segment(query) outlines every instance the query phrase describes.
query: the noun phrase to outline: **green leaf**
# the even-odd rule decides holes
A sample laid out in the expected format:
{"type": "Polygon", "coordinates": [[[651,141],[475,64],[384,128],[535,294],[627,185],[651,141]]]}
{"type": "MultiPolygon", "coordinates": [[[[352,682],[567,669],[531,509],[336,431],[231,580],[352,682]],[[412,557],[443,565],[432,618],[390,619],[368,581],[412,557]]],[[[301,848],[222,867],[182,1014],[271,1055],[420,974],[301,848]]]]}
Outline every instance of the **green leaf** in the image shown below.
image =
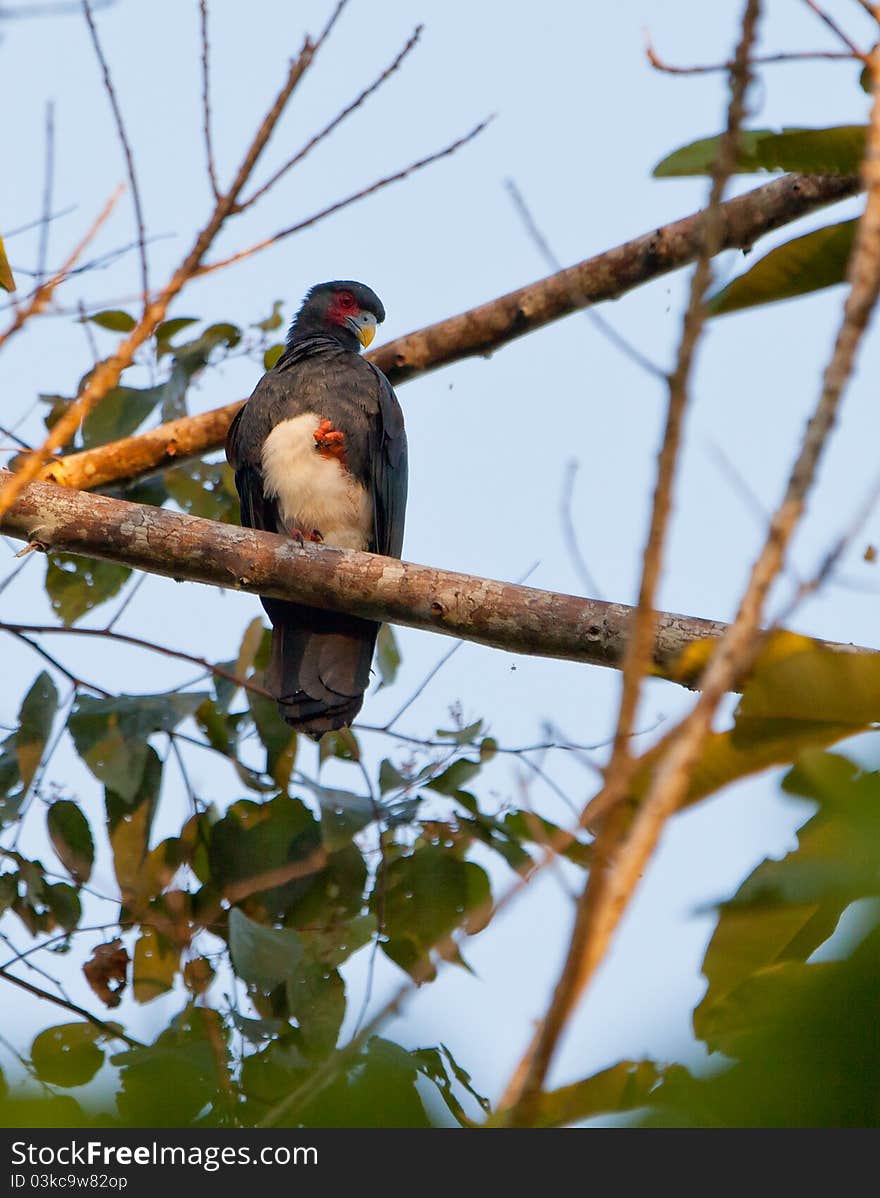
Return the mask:
{"type": "Polygon", "coordinates": [[[441,738],[449,739],[459,745],[469,744],[474,742],[480,734],[483,727],[483,720],[480,719],[463,728],[450,730],[438,729],[435,734],[441,738]]]}
{"type": "Polygon", "coordinates": [[[154,410],[162,398],[163,390],[162,386],[140,389],[124,386],[116,386],[88,414],[83,422],[81,434],[83,447],[87,449],[106,444],[130,436],[154,410]]]}
{"type": "Polygon", "coordinates": [[[53,611],[66,626],[70,626],[95,607],[118,594],[131,574],[130,568],[113,562],[59,553],[47,554],[47,567],[45,586],[53,611]]]}
{"type": "Polygon", "coordinates": [[[121,310],[113,309],[99,312],[88,317],[88,321],[108,330],[123,333],[127,333],[136,327],[136,321],[131,315],[121,310]]]}
{"type": "MultiPolygon", "coordinates": [[[[657,178],[684,177],[711,174],[718,157],[721,139],[718,135],[699,139],[680,148],[664,158],[653,168],[652,175],[657,178]]],[[[753,172],[761,169],[757,151],[762,140],[775,135],[772,130],[742,130],[738,140],[737,167],[740,172],[753,172]]]]}
{"type": "Polygon", "coordinates": [[[15,746],[16,734],[12,733],[0,747],[0,763],[0,827],[7,825],[15,820],[27,793],[21,781],[15,746]]]}
{"type": "Polygon", "coordinates": [[[296,732],[279,716],[277,704],[274,700],[249,690],[247,694],[248,706],[259,737],[266,750],[265,772],[271,776],[282,791],[287,789],[296,756],[298,741],[296,732]]]}
{"type": "Polygon", "coordinates": [[[347,845],[356,834],[371,823],[377,817],[372,799],[344,790],[316,786],[312,784],[311,788],[317,797],[321,810],[321,834],[323,843],[328,852],[333,852],[347,845]]]}
{"type": "Polygon", "coordinates": [[[149,746],[146,739],[153,733],[173,731],[182,720],[193,715],[206,696],[202,693],[168,694],[133,696],[122,695],[108,699],[79,696],[68,724],[77,752],[95,776],[124,799],[132,800],[139,792],[148,758],[149,746]]]}
{"type": "Polygon", "coordinates": [[[78,927],[82,914],[82,907],[77,890],[66,883],[60,882],[46,885],[44,895],[45,903],[58,925],[68,932],[72,932],[78,927]]]}
{"type": "MultiPolygon", "coordinates": [[[[208,850],[212,883],[221,889],[259,877],[268,872],[309,857],[321,844],[318,822],[300,800],[281,794],[269,802],[257,803],[244,799],[232,805],[224,817],[212,826],[208,850]]],[[[252,902],[258,897],[260,905],[272,916],[283,916],[297,899],[315,883],[315,875],[310,874],[258,892],[247,901],[252,902]]]]}
{"type": "Polygon", "coordinates": [[[465,758],[459,758],[437,776],[426,783],[429,788],[443,794],[455,797],[469,781],[478,775],[483,763],[465,758]]]}
{"type": "Polygon", "coordinates": [[[7,292],[14,292],[16,289],[14,278],[8,261],[2,237],[0,237],[0,286],[7,292]]]}
{"type": "Polygon", "coordinates": [[[283,323],[283,300],[276,300],[273,304],[272,312],[269,317],[254,323],[250,326],[265,332],[273,331],[281,327],[283,323]]]}
{"type": "Polygon", "coordinates": [[[189,377],[206,364],[213,350],[221,345],[234,349],[241,339],[241,330],[235,325],[228,322],[220,322],[207,327],[198,338],[174,348],[175,362],[180,364],[189,377]]]}
{"type": "Polygon", "coordinates": [[[401,657],[393,630],[389,624],[382,624],[377,638],[376,659],[381,679],[379,689],[394,683],[401,661],[401,657]]]}
{"type": "Polygon", "coordinates": [[[478,931],[488,918],[491,895],[488,878],[484,870],[472,862],[464,861],[433,845],[426,845],[390,863],[371,899],[374,912],[382,914],[385,939],[382,946],[386,954],[402,968],[419,980],[431,980],[435,972],[428,959],[429,952],[458,926],[466,926],[469,931],[478,931]]]}
{"type": "MultiPolygon", "coordinates": [[[[778,131],[766,130],[745,131],[740,135],[737,158],[737,170],[741,173],[753,173],[763,171],[787,171],[808,174],[854,174],[858,172],[864,154],[866,126],[841,126],[815,129],[795,128],[778,131]]],[[[665,158],[654,168],[653,177],[661,178],[711,174],[718,156],[720,138],[716,136],[701,139],[681,148],[665,158]]]]}
{"type": "MultiPolygon", "coordinates": [[[[507,833],[521,840],[545,847],[555,844],[561,844],[565,834],[559,826],[531,812],[519,811],[511,811],[505,815],[502,824],[507,833]]],[[[592,850],[591,845],[576,839],[560,850],[567,859],[584,868],[589,868],[592,862],[592,850]]]]}
{"type": "Polygon", "coordinates": [[[92,1079],[104,1063],[105,1055],[96,1042],[105,1034],[90,1023],[69,1023],[51,1027],[38,1034],[31,1046],[31,1062],[38,1077],[46,1083],[68,1087],[83,1085],[92,1079]]]}
{"type": "Polygon", "coordinates": [[[694,1015],[694,1031],[713,1049],[725,1050],[722,1039],[743,986],[785,962],[803,962],[833,934],[843,910],[857,898],[880,895],[877,861],[880,854],[880,775],[863,773],[841,756],[812,751],[804,753],[784,781],[784,789],[820,803],[819,811],[800,828],[797,847],[779,860],[764,860],[741,885],[736,895],[722,907],[718,925],[706,953],[703,970],[710,984],[694,1015]]]}
{"type": "Polygon", "coordinates": [[[392,763],[389,759],[383,759],[380,765],[379,776],[379,783],[380,793],[384,794],[390,791],[402,788],[406,786],[408,781],[392,763]]]}
{"type": "MultiPolygon", "coordinates": [[[[413,1057],[398,1045],[378,1037],[372,1037],[365,1048],[351,1063],[347,1071],[328,1086],[302,1111],[300,1117],[305,1127],[367,1128],[426,1128],[432,1125],[426,1114],[418,1089],[419,1071],[413,1057]]],[[[294,1082],[288,1077],[282,1093],[289,1092],[294,1082]]]]}
{"type": "Polygon", "coordinates": [[[324,1056],[332,1051],[336,1045],[346,1010],[345,986],[338,972],[312,960],[304,959],[286,979],[285,992],[290,1013],[299,1025],[303,1049],[312,1058],[324,1056]]]}
{"type": "Polygon", "coordinates": [[[274,367],[284,353],[285,347],[285,343],[277,343],[267,348],[263,356],[264,370],[269,371],[274,367]]]}
{"type": "Polygon", "coordinates": [[[188,514],[235,525],[239,524],[239,503],[232,470],[227,463],[207,463],[200,461],[190,461],[166,470],[163,475],[168,495],[182,510],[188,514]]]}
{"type": "Polygon", "coordinates": [[[163,353],[173,352],[173,348],[168,344],[177,333],[197,322],[199,318],[192,318],[179,317],[169,319],[161,323],[157,328],[154,335],[159,347],[159,352],[157,356],[161,357],[163,353]]]}
{"type": "Polygon", "coordinates": [[[280,983],[284,982],[296,972],[303,954],[302,939],[297,931],[288,928],[278,929],[261,924],[249,918],[238,907],[234,907],[229,914],[229,939],[232,962],[237,975],[245,981],[253,984],[264,990],[270,990],[280,983]]]}
{"type": "Polygon", "coordinates": [[[420,1071],[436,1085],[449,1111],[457,1120],[461,1126],[474,1126],[473,1121],[468,1118],[455,1094],[453,1086],[456,1082],[472,1097],[487,1115],[492,1108],[488,1099],[478,1093],[472,1085],[470,1075],[456,1062],[448,1048],[443,1044],[437,1048],[425,1048],[414,1050],[410,1054],[420,1071]]]}
{"type": "MultiPolygon", "coordinates": [[[[647,1105],[662,1076],[660,1068],[651,1060],[624,1060],[579,1082],[542,1093],[538,1099],[533,1127],[563,1127],[582,1122],[602,1114],[625,1112],[647,1105]]],[[[500,1112],[491,1122],[489,1126],[504,1126],[504,1112],[500,1112]]]]}
{"type": "Polygon", "coordinates": [[[47,829],[54,849],[62,863],[77,883],[87,882],[90,877],[95,855],[94,844],[88,821],[77,804],[70,800],[58,800],[49,807],[47,814],[47,829]]]}
{"type": "Polygon", "coordinates": [[[57,690],[50,676],[44,670],[37,677],[22,703],[19,713],[19,728],[15,735],[15,749],[19,772],[25,791],[29,787],[41,760],[46,743],[50,735],[57,708],[58,698],[57,690]]]}
{"type": "Polygon", "coordinates": [[[359,744],[356,737],[350,728],[344,728],[339,730],[325,733],[321,738],[319,745],[319,765],[330,758],[357,763],[361,757],[359,744]]]}
{"type": "Polygon", "coordinates": [[[143,926],[142,933],[138,940],[135,948],[133,970],[133,996],[139,1004],[149,1003],[172,989],[180,964],[180,948],[172,945],[151,926],[143,926]]]}
{"type": "Polygon", "coordinates": [[[323,929],[308,928],[299,930],[309,958],[329,968],[336,968],[361,948],[372,941],[377,929],[376,917],[371,913],[360,913],[349,919],[341,918],[332,918],[323,929]]]}
{"type": "Polygon", "coordinates": [[[717,316],[764,304],[800,296],[844,282],[858,221],[851,220],[820,229],[789,241],[771,251],[746,272],[709,298],[708,305],[709,314],[717,316]]]}
{"type": "Polygon", "coordinates": [[[110,1061],[121,1069],[122,1088],[117,1095],[117,1103],[121,1117],[130,1127],[191,1127],[205,1108],[214,1108],[224,1092],[220,1074],[228,1069],[228,1050],[225,1043],[226,1029],[217,1012],[208,1008],[188,1006],[173,1020],[152,1045],[115,1054],[110,1061]]]}
{"type": "Polygon", "coordinates": [[[121,820],[142,808],[143,822],[141,826],[143,834],[142,856],[149,838],[153,817],[160,793],[162,781],[163,763],[153,746],[148,746],[145,763],[139,787],[133,795],[123,796],[109,787],[105,787],[105,803],[108,830],[112,836],[121,820]]]}
{"type": "Polygon", "coordinates": [[[788,961],[803,961],[831,935],[840,917],[840,909],[830,904],[823,907],[807,904],[777,908],[725,906],[704,959],[703,970],[709,984],[705,995],[693,1012],[694,1035],[705,1042],[710,1051],[723,1050],[723,1028],[728,1023],[730,1007],[738,1003],[740,989],[752,979],[788,961]]]}
{"type": "Polygon", "coordinates": [[[848,724],[855,731],[880,721],[880,655],[834,651],[806,638],[788,634],[778,634],[760,659],[744,691],[735,716],[737,729],[744,739],[757,737],[756,725],[762,722],[799,721],[832,724],[848,724]]]}

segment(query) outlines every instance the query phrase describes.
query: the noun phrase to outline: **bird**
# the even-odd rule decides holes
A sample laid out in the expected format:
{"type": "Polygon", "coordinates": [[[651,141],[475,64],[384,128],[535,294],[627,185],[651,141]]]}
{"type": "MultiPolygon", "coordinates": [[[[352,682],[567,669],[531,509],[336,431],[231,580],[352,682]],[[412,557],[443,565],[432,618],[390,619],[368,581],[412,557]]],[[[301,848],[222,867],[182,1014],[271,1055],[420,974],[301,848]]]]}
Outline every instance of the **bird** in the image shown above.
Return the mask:
{"type": "MultiPolygon", "coordinates": [[[[387,377],[360,353],[368,347],[385,315],[384,306],[372,288],[354,280],[336,280],[311,286],[291,324],[281,357],[263,376],[230,425],[225,454],[234,471],[243,525],[289,536],[301,545],[307,542],[401,557],[408,479],[406,435],[402,410],[387,377]]],[[[349,727],[362,708],[380,623],[347,614],[278,599],[261,598],[273,629],[266,686],[277,702],[280,716],[291,726],[317,740],[327,732],[349,727]]]]}

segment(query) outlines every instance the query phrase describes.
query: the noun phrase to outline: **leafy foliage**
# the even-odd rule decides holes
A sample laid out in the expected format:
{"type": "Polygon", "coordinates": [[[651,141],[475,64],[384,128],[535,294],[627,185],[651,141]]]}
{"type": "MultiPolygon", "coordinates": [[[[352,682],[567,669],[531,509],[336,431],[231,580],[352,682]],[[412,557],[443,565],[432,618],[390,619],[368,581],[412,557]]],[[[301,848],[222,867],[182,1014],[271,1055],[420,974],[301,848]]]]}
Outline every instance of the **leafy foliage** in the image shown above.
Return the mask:
{"type": "MultiPolygon", "coordinates": [[[[745,130],[740,136],[737,149],[737,170],[743,173],[785,171],[806,174],[835,174],[846,175],[858,173],[864,153],[866,126],[841,126],[820,129],[792,128],[780,131],[766,130],[745,130]]],[[[653,173],[656,178],[664,178],[711,174],[719,154],[720,136],[714,136],[697,140],[665,157],[655,167],[653,173]]]]}

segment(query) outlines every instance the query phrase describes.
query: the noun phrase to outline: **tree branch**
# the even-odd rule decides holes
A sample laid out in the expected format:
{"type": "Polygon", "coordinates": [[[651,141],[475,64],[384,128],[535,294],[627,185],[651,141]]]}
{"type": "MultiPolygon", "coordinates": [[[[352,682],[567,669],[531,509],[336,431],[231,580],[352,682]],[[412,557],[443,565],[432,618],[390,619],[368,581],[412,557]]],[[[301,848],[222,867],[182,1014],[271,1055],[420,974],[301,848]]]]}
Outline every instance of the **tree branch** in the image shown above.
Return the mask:
{"type": "MultiPolygon", "coordinates": [[[[624,605],[571,596],[419,565],[370,554],[315,545],[299,546],[288,538],[43,483],[34,483],[25,488],[12,508],[0,520],[0,532],[43,547],[119,562],[155,574],[350,612],[363,617],[424,629],[513,652],[621,668],[633,609],[624,605]]],[[[675,663],[683,648],[696,640],[723,635],[727,626],[721,622],[659,612],[653,655],[653,673],[674,681],[691,683],[676,676],[675,663]]],[[[0,498],[15,476],[0,471],[0,498]]],[[[840,651],[873,651],[835,644],[840,651]]]]}
{"type": "MultiPolygon", "coordinates": [[[[704,240],[704,212],[698,212],[482,305],[387,343],[366,356],[396,385],[450,363],[477,355],[486,355],[517,338],[589,305],[619,297],[632,289],[694,261],[704,240]]],[[[244,401],[236,401],[209,412],[169,422],[147,432],[47,463],[40,477],[71,487],[90,489],[140,476],[221,447],[232,420],[244,401]]],[[[787,175],[721,204],[720,249],[749,249],[758,237],[817,209],[857,194],[862,185],[858,177],[787,175]]]]}

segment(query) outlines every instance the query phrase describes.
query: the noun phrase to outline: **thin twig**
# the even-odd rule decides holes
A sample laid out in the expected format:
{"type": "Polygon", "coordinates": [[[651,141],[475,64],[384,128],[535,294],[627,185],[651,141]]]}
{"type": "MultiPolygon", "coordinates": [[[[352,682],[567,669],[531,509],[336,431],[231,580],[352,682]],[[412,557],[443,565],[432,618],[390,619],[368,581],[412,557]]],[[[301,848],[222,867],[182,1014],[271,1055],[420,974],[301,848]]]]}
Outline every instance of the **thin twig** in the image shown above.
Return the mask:
{"type": "MultiPolygon", "coordinates": [[[[583,309],[583,314],[617,349],[647,373],[666,382],[669,376],[632,344],[609,322],[591,307],[585,307],[586,298],[572,283],[572,297],[575,307],[583,309]]],[[[518,186],[513,179],[507,179],[505,186],[528,233],[547,265],[558,274],[562,269],[561,264],[538,225],[518,186]]]]}
{"type": "Polygon", "coordinates": [[[649,533],[644,555],[638,604],[624,660],[621,701],[612,754],[603,789],[598,797],[599,813],[611,811],[600,826],[594,846],[595,859],[577,909],[566,958],[547,1011],[501,1100],[514,1126],[532,1123],[535,1107],[561,1035],[608,943],[600,925],[618,874],[615,858],[619,841],[629,822],[630,812],[620,803],[634,770],[631,739],[643,679],[650,665],[655,628],[654,602],[662,564],[663,553],[693,360],[706,315],[704,299],[711,277],[711,261],[720,246],[722,233],[721,210],[724,188],[735,167],[739,133],[745,113],[745,97],[751,77],[749,63],[760,14],[760,0],[747,0],[730,78],[730,93],[725,134],[721,138],[707,209],[701,251],[696,262],[675,367],[669,382],[667,419],[659,458],[649,533]]]}
{"type": "Polygon", "coordinates": [[[248,198],[242,201],[237,207],[237,211],[242,211],[254,204],[262,195],[272,187],[290,170],[305,158],[307,154],[328,136],[352,113],[356,110],[399,68],[403,61],[417,44],[424,27],[419,25],[390,65],[366,88],[319,132],[313,137],[248,198]]]}
{"type": "Polygon", "coordinates": [[[250,143],[228,192],[218,201],[207,223],[199,233],[187,255],[155,298],[145,303],[143,314],[133,330],[120,342],[114,354],[95,367],[77,400],[68,406],[43,443],[27,457],[0,496],[0,517],[10,507],[22,490],[37,474],[54,452],[68,443],[83,420],[117,383],[123,371],[132,363],[136,352],[149,338],[166,315],[171,302],[198,272],[206,254],[233,211],[292,94],[314,59],[315,48],[307,37],[300,55],[290,63],[285,81],[250,143]]]}
{"type": "Polygon", "coordinates": [[[108,699],[113,697],[111,693],[78,677],[69,670],[45,650],[16,628],[5,625],[0,625],[3,630],[9,633],[25,644],[50,664],[72,683],[75,687],[90,690],[108,699]]]}
{"type": "Polygon", "coordinates": [[[111,107],[126,165],[126,169],[130,185],[137,232],[137,238],[141,268],[141,276],[144,308],[148,305],[149,293],[149,283],[145,233],[145,224],[141,199],[133,157],[120,107],[109,69],[109,65],[103,52],[89,0],[82,0],[83,13],[86,20],[93,45],[101,70],[105,88],[111,107]]]}
{"type": "Polygon", "coordinates": [[[410,164],[401,170],[380,179],[339,201],[247,248],[219,261],[205,264],[196,271],[196,276],[201,276],[243,260],[325,219],[329,216],[389,186],[454,153],[479,135],[488,125],[493,118],[489,117],[468,133],[440,150],[410,164]]]}
{"type": "Polygon", "coordinates": [[[17,309],[14,319],[0,335],[0,347],[22,328],[30,317],[45,310],[55,289],[71,272],[72,267],[98,232],[109,216],[123,190],[121,184],[111,196],[83,238],[77,245],[62,266],[50,278],[35,289],[28,302],[17,309]]]}
{"type": "Polygon", "coordinates": [[[38,285],[42,284],[45,278],[47,266],[51,210],[54,180],[55,144],[54,102],[50,100],[46,105],[45,128],[45,158],[42,215],[38,251],[36,280],[38,285]]]}
{"type": "MultiPolygon", "coordinates": [[[[784,52],[762,56],[753,57],[750,64],[754,67],[766,65],[821,60],[850,62],[862,56],[849,51],[803,51],[801,52],[784,52]]],[[[685,67],[672,65],[660,59],[646,34],[646,57],[653,68],[661,72],[677,75],[689,75],[711,73],[730,72],[732,66],[731,62],[689,66],[685,67]]]]}
{"type": "Polygon", "coordinates": [[[148,577],[146,574],[141,574],[129,588],[119,607],[105,626],[104,632],[109,633],[113,631],[114,627],[118,622],[148,577]]]}
{"type": "Polygon", "coordinates": [[[867,63],[869,56],[862,52],[859,48],[840,27],[820,6],[816,0],[804,0],[804,2],[847,48],[853,56],[867,63]]]}
{"type": "MultiPolygon", "coordinates": [[[[273,698],[269,691],[251,680],[242,678],[221,666],[212,664],[204,658],[129,634],[113,631],[110,627],[100,628],[67,627],[48,625],[30,625],[0,621],[0,629],[20,636],[24,634],[41,635],[66,635],[104,638],[157,652],[169,657],[189,662],[203,668],[206,672],[223,678],[239,687],[267,698],[273,698]]],[[[62,672],[75,681],[80,682],[51,659],[62,672]]],[[[80,683],[109,697],[108,693],[88,684],[80,683]]],[[[31,646],[40,651],[38,645],[31,646]]]]}
{"type": "Polygon", "coordinates": [[[575,478],[578,470],[578,462],[573,459],[567,463],[560,502],[560,517],[564,539],[568,549],[570,559],[590,596],[601,599],[604,595],[588,567],[581,551],[572,516],[572,505],[575,478]]]}
{"type": "Polygon", "coordinates": [[[5,966],[0,968],[0,977],[26,991],[36,997],[49,1002],[79,1016],[101,1030],[108,1038],[121,1040],[134,1048],[146,1047],[142,1042],[135,1039],[120,1029],[119,1025],[109,1023],[99,1018],[86,1009],[71,1001],[43,990],[29,982],[10,974],[5,966]]]}
{"type": "Polygon", "coordinates": [[[218,184],[213,151],[211,124],[210,87],[210,76],[209,71],[210,51],[208,35],[208,0],[199,0],[201,44],[202,91],[203,130],[207,167],[211,188],[215,201],[220,199],[220,190],[218,184]]]}

